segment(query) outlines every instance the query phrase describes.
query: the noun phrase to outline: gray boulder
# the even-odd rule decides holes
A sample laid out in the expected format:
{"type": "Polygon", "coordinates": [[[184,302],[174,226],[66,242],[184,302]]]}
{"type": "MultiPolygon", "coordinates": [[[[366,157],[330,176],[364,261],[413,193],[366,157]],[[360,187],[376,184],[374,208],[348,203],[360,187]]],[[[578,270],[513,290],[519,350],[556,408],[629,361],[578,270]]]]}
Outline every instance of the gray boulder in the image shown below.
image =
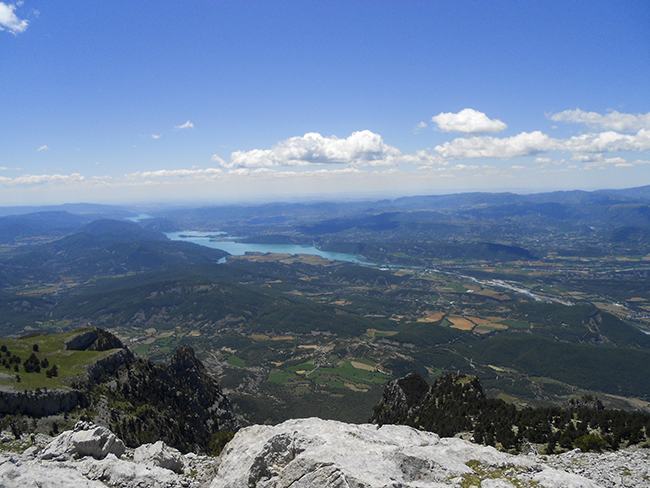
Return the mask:
{"type": "Polygon", "coordinates": [[[135,449],[134,454],[134,462],[144,464],[150,466],[155,466],[171,470],[177,473],[182,473],[184,468],[184,462],[181,454],[178,450],[168,446],[162,441],[157,441],[156,443],[150,444],[145,444],[135,449]]]}
{"type": "Polygon", "coordinates": [[[119,457],[125,452],[125,444],[107,428],[90,423],[90,422],[80,422],[75,425],[74,430],[63,432],[49,443],[39,455],[40,459],[46,460],[51,459],[62,460],[90,456],[96,459],[104,459],[109,453],[119,457]]]}

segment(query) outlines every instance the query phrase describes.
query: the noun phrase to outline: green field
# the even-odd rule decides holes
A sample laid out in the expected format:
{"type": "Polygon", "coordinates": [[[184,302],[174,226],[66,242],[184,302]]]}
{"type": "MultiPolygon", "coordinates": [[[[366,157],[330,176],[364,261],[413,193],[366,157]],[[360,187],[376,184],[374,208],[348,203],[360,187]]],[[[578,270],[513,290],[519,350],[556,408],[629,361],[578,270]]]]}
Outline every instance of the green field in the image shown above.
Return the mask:
{"type": "Polygon", "coordinates": [[[71,379],[77,376],[85,375],[85,367],[112,353],[115,350],[103,351],[71,351],[65,349],[65,341],[78,334],[81,331],[73,331],[66,333],[53,335],[43,334],[32,337],[17,339],[0,339],[0,347],[6,347],[6,352],[2,352],[0,355],[5,364],[0,365],[0,386],[10,386],[18,390],[25,390],[66,388],[70,386],[71,379]],[[40,362],[47,361],[48,367],[41,367],[39,372],[25,372],[24,363],[33,353],[40,362]],[[49,378],[45,372],[56,364],[58,376],[49,378]],[[9,359],[13,357],[21,358],[17,373],[15,369],[16,363],[9,363],[9,359]],[[34,351],[34,346],[38,347],[38,351],[34,351]],[[20,381],[16,380],[20,376],[20,381]]]}

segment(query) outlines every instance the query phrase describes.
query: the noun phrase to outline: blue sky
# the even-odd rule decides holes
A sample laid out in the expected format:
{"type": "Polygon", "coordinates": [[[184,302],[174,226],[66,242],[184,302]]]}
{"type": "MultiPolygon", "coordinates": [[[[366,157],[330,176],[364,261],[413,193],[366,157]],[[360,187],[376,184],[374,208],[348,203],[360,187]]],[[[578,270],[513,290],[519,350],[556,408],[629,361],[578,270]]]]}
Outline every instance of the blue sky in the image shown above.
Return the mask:
{"type": "Polygon", "coordinates": [[[26,0],[18,3],[0,2],[0,206],[72,202],[130,203],[145,202],[212,202],[352,195],[406,195],[474,190],[503,191],[618,188],[650,185],[650,3],[642,1],[326,1],[243,1],[131,2],[26,0]]]}

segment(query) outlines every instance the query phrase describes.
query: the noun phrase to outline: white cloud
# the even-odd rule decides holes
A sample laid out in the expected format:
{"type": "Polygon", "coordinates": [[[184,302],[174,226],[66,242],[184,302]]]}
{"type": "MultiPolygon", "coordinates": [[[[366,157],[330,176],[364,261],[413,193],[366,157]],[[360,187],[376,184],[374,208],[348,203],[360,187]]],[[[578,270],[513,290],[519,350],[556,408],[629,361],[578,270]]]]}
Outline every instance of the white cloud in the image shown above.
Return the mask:
{"type": "Polygon", "coordinates": [[[0,183],[7,186],[28,185],[33,185],[51,183],[62,183],[83,181],[85,177],[77,173],[69,175],[54,174],[52,175],[35,175],[29,174],[14,178],[4,178],[0,179],[0,183]]]}
{"type": "Polygon", "coordinates": [[[49,150],[50,148],[46,145],[42,145],[42,146],[38,148],[37,152],[43,151],[45,150],[49,150]]]}
{"type": "Polygon", "coordinates": [[[465,138],[458,138],[435,147],[434,150],[446,159],[479,158],[483,157],[496,158],[509,158],[532,155],[556,149],[558,141],[539,131],[528,133],[524,132],[510,138],[497,138],[488,136],[465,138]]]}
{"type": "Polygon", "coordinates": [[[534,163],[542,164],[545,163],[549,163],[553,160],[551,158],[543,157],[539,157],[534,160],[534,163]]]}
{"type": "Polygon", "coordinates": [[[613,165],[618,167],[623,166],[628,164],[626,160],[620,157],[610,158],[603,158],[599,154],[599,157],[593,160],[586,163],[585,166],[590,167],[599,167],[609,165],[613,165]]]}
{"type": "MultiPolygon", "coordinates": [[[[161,134],[157,135],[156,134],[152,134],[151,136],[153,139],[157,139],[161,138],[161,134]]],[[[181,128],[180,126],[177,128],[181,128]]]]}
{"type": "Polygon", "coordinates": [[[579,109],[575,109],[547,115],[550,120],[561,122],[570,122],[583,124],[600,129],[627,132],[635,132],[644,129],[650,129],[650,112],[646,114],[633,114],[621,113],[617,111],[611,111],[604,115],[594,112],[586,112],[579,109]]]}
{"type": "Polygon", "coordinates": [[[225,167],[226,164],[224,160],[217,155],[216,154],[212,156],[211,159],[213,162],[225,167]]]}
{"type": "Polygon", "coordinates": [[[423,166],[432,166],[444,164],[447,164],[440,155],[435,153],[431,153],[430,150],[419,150],[412,154],[405,154],[401,156],[400,161],[406,163],[410,163],[417,164],[423,166]]]}
{"type": "Polygon", "coordinates": [[[479,167],[475,165],[456,164],[458,165],[456,165],[452,167],[444,168],[446,170],[452,170],[456,171],[467,170],[471,170],[478,169],[479,167]]]}
{"type": "Polygon", "coordinates": [[[416,134],[428,127],[428,124],[426,122],[422,121],[415,127],[414,132],[416,134]]]}
{"type": "Polygon", "coordinates": [[[562,149],[572,152],[604,152],[627,151],[642,151],[650,149],[650,130],[644,129],[640,129],[635,135],[623,134],[612,131],[597,133],[590,133],[572,137],[568,140],[564,141],[562,145],[562,149]]]}
{"type": "Polygon", "coordinates": [[[7,30],[15,35],[24,32],[28,26],[28,21],[19,19],[15,13],[16,5],[8,5],[3,2],[0,2],[0,31],[7,30]]]}
{"type": "Polygon", "coordinates": [[[174,129],[177,130],[191,128],[193,129],[194,128],[194,124],[188,120],[187,122],[183,124],[178,126],[174,126],[174,129]]]}
{"type": "Polygon", "coordinates": [[[294,137],[278,143],[272,149],[264,150],[256,149],[249,151],[237,151],[232,153],[230,162],[221,163],[222,167],[233,168],[255,168],[285,166],[305,166],[315,164],[352,164],[366,166],[396,165],[402,153],[397,149],[384,143],[380,135],[367,130],[355,132],[345,139],[340,139],[335,136],[324,137],[317,133],[308,133],[301,137],[294,137]]]}
{"type": "Polygon", "coordinates": [[[228,174],[235,174],[239,175],[244,174],[251,176],[268,176],[278,178],[310,178],[333,177],[352,175],[369,174],[365,171],[363,171],[355,167],[347,167],[334,169],[325,168],[298,172],[299,171],[279,171],[268,168],[258,168],[253,170],[245,169],[238,169],[230,171],[228,174]]]}
{"type": "Polygon", "coordinates": [[[135,179],[158,178],[201,178],[218,176],[223,173],[223,170],[219,168],[209,168],[205,169],[196,169],[164,170],[137,172],[126,174],[124,177],[129,180],[135,179]]]}
{"type": "Polygon", "coordinates": [[[497,119],[493,120],[488,118],[484,113],[471,109],[467,108],[456,114],[452,113],[442,113],[431,118],[432,122],[436,123],[440,131],[445,132],[457,132],[467,134],[490,134],[500,132],[508,127],[505,123],[497,119]]]}

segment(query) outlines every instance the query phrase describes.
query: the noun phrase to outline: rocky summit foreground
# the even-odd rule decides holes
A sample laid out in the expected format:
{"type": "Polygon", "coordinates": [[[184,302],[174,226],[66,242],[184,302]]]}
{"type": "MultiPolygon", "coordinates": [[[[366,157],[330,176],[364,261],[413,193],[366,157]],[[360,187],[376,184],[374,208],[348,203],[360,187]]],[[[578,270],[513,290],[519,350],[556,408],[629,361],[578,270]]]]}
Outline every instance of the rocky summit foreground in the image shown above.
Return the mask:
{"type": "Polygon", "coordinates": [[[632,454],[619,452],[601,457],[574,452],[561,456],[531,456],[506,454],[491,447],[480,446],[458,438],[441,438],[437,435],[404,426],[354,425],[312,418],[288,421],[276,426],[252,426],[240,431],[222,453],[221,462],[211,488],[276,488],[287,487],[296,488],[355,487],[359,488],[402,487],[459,487],[480,486],[484,488],[538,487],[588,488],[606,486],[649,486],[650,452],[641,449],[632,454]]]}
{"type": "Polygon", "coordinates": [[[120,486],[126,488],[208,487],[213,488],[308,488],[353,487],[357,488],[456,487],[508,488],[517,487],[574,488],[617,487],[650,487],[650,449],[635,448],[603,454],[572,452],[550,456],[506,454],[491,447],[480,446],[458,438],[444,438],[406,426],[364,424],[360,425],[311,418],[291,420],[275,426],[256,425],[240,430],[218,458],[189,454],[183,455],[160,442],[129,450],[108,429],[84,423],[48,442],[39,440],[22,454],[0,453],[0,486],[4,488],[31,487],[47,488],[120,486]]]}

